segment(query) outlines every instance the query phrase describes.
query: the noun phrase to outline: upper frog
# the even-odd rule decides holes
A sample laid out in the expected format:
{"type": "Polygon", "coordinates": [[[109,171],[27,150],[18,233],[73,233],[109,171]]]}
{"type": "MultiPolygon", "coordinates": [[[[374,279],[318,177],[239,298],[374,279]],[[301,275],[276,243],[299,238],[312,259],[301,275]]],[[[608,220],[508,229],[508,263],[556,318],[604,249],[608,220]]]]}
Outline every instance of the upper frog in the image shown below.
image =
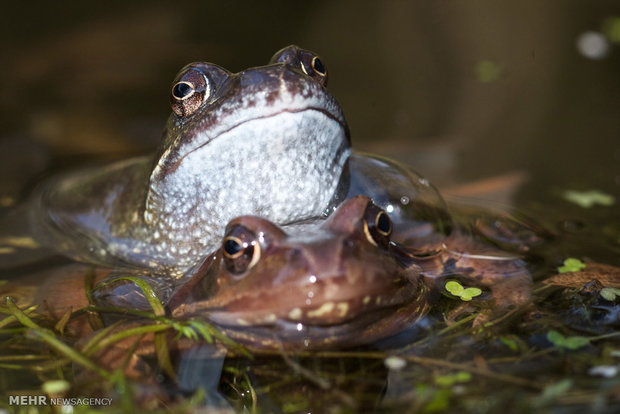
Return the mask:
{"type": "Polygon", "coordinates": [[[35,196],[36,206],[31,212],[37,233],[45,235],[46,242],[62,252],[79,260],[113,266],[132,267],[166,272],[178,277],[207,253],[214,250],[227,222],[234,217],[245,214],[259,215],[277,223],[296,222],[321,215],[332,200],[350,151],[348,127],[338,103],[326,88],[327,72],[325,63],[314,53],[290,45],[276,53],[268,65],[233,73],[211,63],[193,63],[183,68],[173,83],[170,94],[173,112],[168,121],[161,146],[155,157],[141,157],[58,177],[44,184],[35,196]]]}

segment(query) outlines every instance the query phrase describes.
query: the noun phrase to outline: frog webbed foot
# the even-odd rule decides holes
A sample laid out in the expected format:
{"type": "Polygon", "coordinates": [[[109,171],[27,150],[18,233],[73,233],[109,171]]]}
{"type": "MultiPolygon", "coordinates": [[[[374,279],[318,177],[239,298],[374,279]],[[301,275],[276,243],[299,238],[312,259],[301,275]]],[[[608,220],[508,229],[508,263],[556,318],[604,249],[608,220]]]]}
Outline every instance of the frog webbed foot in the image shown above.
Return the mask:
{"type": "Polygon", "coordinates": [[[153,308],[150,301],[154,295],[161,304],[165,304],[169,299],[174,291],[175,281],[170,275],[135,274],[119,272],[116,271],[111,273],[97,284],[92,291],[92,297],[95,304],[100,307],[128,309],[146,311],[152,311],[153,308]]]}

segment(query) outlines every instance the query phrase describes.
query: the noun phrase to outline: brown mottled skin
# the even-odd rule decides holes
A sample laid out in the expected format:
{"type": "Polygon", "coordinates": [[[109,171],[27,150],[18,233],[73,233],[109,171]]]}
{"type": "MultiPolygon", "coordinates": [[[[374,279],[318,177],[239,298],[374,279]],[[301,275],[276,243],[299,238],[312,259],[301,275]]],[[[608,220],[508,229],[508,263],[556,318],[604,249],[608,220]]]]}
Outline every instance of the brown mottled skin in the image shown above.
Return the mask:
{"type": "Polygon", "coordinates": [[[366,196],[357,196],[346,201],[323,223],[287,232],[269,221],[253,216],[240,217],[228,223],[228,235],[241,225],[260,238],[261,258],[247,271],[235,274],[223,257],[223,248],[208,258],[192,280],[181,288],[168,304],[173,317],[206,319],[224,329],[229,336],[255,349],[275,349],[279,348],[318,349],[348,347],[371,342],[394,334],[415,321],[427,311],[427,286],[418,278],[418,270],[415,266],[404,267],[392,250],[397,247],[385,240],[383,244],[375,244],[365,228],[375,217],[373,208],[380,211],[366,196]]]}
{"type": "Polygon", "coordinates": [[[459,280],[463,285],[478,287],[486,291],[484,298],[492,310],[484,314],[481,321],[491,314],[526,302],[530,299],[531,276],[525,262],[520,256],[503,251],[474,234],[466,234],[463,229],[457,229],[433,248],[423,252],[390,241],[387,250],[370,244],[364,234],[364,209],[373,203],[365,196],[358,196],[347,200],[323,223],[310,231],[286,233],[283,229],[257,217],[242,217],[234,220],[226,227],[230,230],[242,225],[263,236],[261,251],[264,256],[245,274],[232,274],[222,256],[222,248],[208,259],[190,282],[184,285],[171,300],[169,307],[174,317],[206,319],[224,329],[228,335],[254,349],[322,349],[354,346],[390,336],[424,315],[429,309],[433,291],[443,290],[445,280],[459,280]],[[317,275],[317,282],[311,283],[311,275],[317,275]]]}

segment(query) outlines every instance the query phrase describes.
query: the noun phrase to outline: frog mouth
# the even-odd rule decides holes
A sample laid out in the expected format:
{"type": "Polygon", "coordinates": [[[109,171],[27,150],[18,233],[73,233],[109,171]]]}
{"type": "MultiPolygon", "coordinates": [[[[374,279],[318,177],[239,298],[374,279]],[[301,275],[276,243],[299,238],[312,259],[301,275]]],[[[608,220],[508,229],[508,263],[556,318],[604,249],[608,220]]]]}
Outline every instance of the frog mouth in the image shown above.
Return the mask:
{"type": "Polygon", "coordinates": [[[255,351],[285,350],[290,351],[312,351],[354,347],[369,344],[395,335],[413,324],[427,313],[429,307],[426,296],[421,296],[408,303],[377,308],[361,313],[348,321],[334,324],[305,324],[288,320],[278,320],[271,324],[248,326],[238,325],[234,326],[218,323],[217,318],[213,320],[214,324],[224,331],[228,337],[255,351]]]}
{"type": "MultiPolygon", "coordinates": [[[[200,144],[189,150],[170,167],[170,171],[176,170],[184,158],[206,146],[214,141],[227,136],[245,128],[254,129],[252,125],[257,122],[264,121],[270,121],[277,125],[276,119],[287,114],[296,115],[315,113],[324,116],[326,120],[335,123],[339,129],[343,131],[344,139],[349,147],[350,143],[350,133],[348,125],[342,118],[330,111],[324,107],[310,106],[299,108],[282,108],[273,112],[246,118],[234,124],[226,129],[221,130],[211,137],[203,139],[196,139],[200,144]]],[[[202,132],[200,131],[194,136],[198,137],[202,132]]],[[[278,130],[276,127],[274,131],[278,130]]]]}
{"type": "Polygon", "coordinates": [[[325,302],[312,308],[294,308],[286,312],[273,313],[265,312],[231,312],[224,309],[212,309],[199,312],[194,311],[190,317],[205,319],[223,331],[227,336],[252,350],[258,351],[279,350],[321,350],[356,346],[370,343],[394,335],[413,324],[428,311],[428,289],[423,280],[418,280],[418,286],[410,285],[395,291],[385,292],[380,296],[358,298],[339,302],[325,302]]]}

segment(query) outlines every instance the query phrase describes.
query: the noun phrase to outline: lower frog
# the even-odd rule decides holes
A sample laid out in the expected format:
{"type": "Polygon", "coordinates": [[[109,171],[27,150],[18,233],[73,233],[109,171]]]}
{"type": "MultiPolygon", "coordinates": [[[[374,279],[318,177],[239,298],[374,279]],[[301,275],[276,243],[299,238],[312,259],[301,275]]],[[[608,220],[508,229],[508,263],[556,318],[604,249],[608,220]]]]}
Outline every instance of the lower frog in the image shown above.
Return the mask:
{"type": "Polygon", "coordinates": [[[220,249],[206,260],[190,281],[177,291],[168,304],[169,311],[174,318],[195,318],[209,321],[225,331],[227,335],[252,349],[316,349],[345,348],[372,342],[396,334],[426,314],[447,280],[456,279],[485,291],[484,299],[492,309],[502,310],[525,303],[529,299],[531,279],[526,263],[517,255],[509,254],[484,241],[460,231],[455,231],[426,253],[394,241],[394,236],[405,232],[397,230],[388,213],[365,196],[356,196],[345,201],[325,222],[285,229],[258,217],[240,217],[229,223],[220,249]]]}
{"type": "MultiPolygon", "coordinates": [[[[394,251],[398,248],[391,240],[393,225],[389,215],[363,195],[346,200],[326,221],[300,224],[284,228],[258,216],[242,216],[231,221],[227,226],[220,248],[206,259],[193,273],[193,277],[176,292],[166,306],[173,319],[181,320],[195,318],[207,321],[221,328],[226,334],[253,349],[320,349],[350,347],[371,342],[394,334],[413,323],[429,309],[429,286],[420,276],[419,267],[405,265],[394,251]]],[[[102,306],[126,306],[127,284],[100,285],[94,295],[102,306]]],[[[132,306],[149,306],[144,300],[132,306]]]]}

